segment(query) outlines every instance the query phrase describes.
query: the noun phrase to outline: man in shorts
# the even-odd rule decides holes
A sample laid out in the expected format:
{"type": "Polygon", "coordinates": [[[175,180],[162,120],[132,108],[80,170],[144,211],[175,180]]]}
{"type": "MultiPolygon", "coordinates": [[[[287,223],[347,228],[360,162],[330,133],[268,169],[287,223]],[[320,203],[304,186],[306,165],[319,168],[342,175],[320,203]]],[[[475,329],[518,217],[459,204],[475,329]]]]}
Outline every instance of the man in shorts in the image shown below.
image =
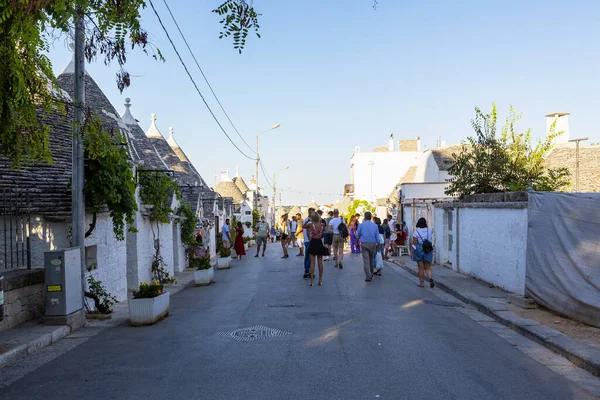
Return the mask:
{"type": "MultiPolygon", "coordinates": [[[[324,226],[325,231],[323,235],[323,241],[325,246],[329,251],[330,255],[331,253],[331,249],[332,249],[334,233],[332,228],[329,223],[333,218],[334,213],[332,211],[328,211],[328,216],[325,220],[325,228],[324,226]]],[[[329,261],[331,257],[327,256],[322,260],[325,261],[329,261]]]]}
{"type": "Polygon", "coordinates": [[[225,223],[222,227],[222,243],[224,248],[226,249],[230,249],[231,247],[231,243],[230,226],[229,228],[230,220],[226,218],[225,223]]]}
{"type": "Polygon", "coordinates": [[[329,226],[333,234],[333,258],[335,262],[335,267],[343,270],[343,265],[342,265],[344,246],[346,238],[342,237],[340,233],[339,228],[340,224],[345,223],[342,217],[340,217],[338,208],[333,211],[333,218],[329,222],[329,226]]]}
{"type": "Polygon", "coordinates": [[[257,243],[257,250],[255,258],[259,257],[260,248],[262,243],[263,246],[262,255],[264,258],[267,244],[267,240],[269,233],[269,227],[265,220],[264,216],[262,216],[260,222],[256,225],[257,243]]]}

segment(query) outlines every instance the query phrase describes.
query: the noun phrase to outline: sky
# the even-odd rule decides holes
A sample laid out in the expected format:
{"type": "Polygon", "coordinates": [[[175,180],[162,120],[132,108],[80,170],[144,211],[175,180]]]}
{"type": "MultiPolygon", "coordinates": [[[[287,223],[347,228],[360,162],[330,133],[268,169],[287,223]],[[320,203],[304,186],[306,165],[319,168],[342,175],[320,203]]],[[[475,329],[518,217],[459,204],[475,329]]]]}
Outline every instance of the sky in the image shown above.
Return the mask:
{"type": "MultiPolygon", "coordinates": [[[[278,123],[281,128],[261,134],[259,152],[272,184],[274,172],[283,204],[327,203],[342,199],[343,184],[350,183],[350,161],[355,145],[364,150],[386,145],[391,132],[397,140],[421,137],[423,146],[434,147],[439,136],[448,144],[457,143],[472,134],[471,121],[476,106],[487,112],[495,101],[503,118],[511,104],[524,115],[519,128],[532,128],[534,138],[545,136],[545,114],[570,111],[570,137],[590,137],[589,143],[600,141],[597,118],[600,108],[600,29],[597,20],[600,10],[600,2],[591,0],[560,1],[548,0],[463,0],[459,2],[444,0],[379,0],[375,10],[372,0],[253,0],[259,16],[261,38],[249,37],[244,52],[240,56],[229,39],[219,39],[219,16],[211,12],[223,0],[166,0],[221,103],[248,144],[254,149],[256,135],[278,123]]],[[[241,155],[226,138],[200,99],[161,29],[151,7],[142,11],[142,26],[149,32],[152,43],[161,50],[167,62],[159,62],[137,50],[128,55],[126,68],[132,75],[132,85],[121,94],[115,84],[116,65],[107,66],[101,61],[87,65],[87,70],[122,115],[126,96],[131,98],[131,112],[145,131],[150,126],[150,113],[156,113],[158,127],[166,137],[171,126],[176,139],[210,187],[215,184],[215,174],[228,169],[232,177],[238,168],[247,182],[254,173],[254,162],[241,155]]],[[[230,137],[249,155],[253,156],[226,119],[203,80],[161,0],[153,2],[198,86],[230,137]]],[[[57,41],[49,54],[57,75],[72,58],[63,41],[57,41]]],[[[266,183],[262,172],[259,177],[260,187],[266,183]]]]}

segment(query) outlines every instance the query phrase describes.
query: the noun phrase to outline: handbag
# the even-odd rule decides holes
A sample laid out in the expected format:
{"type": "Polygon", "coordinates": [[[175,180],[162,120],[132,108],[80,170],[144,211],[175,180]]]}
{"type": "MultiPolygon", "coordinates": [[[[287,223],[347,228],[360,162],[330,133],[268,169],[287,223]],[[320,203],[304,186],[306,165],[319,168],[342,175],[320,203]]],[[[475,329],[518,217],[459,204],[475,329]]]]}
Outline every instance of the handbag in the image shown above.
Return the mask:
{"type": "Polygon", "coordinates": [[[377,252],[374,261],[375,265],[374,267],[379,270],[381,270],[383,267],[383,260],[381,252],[377,252]]]}

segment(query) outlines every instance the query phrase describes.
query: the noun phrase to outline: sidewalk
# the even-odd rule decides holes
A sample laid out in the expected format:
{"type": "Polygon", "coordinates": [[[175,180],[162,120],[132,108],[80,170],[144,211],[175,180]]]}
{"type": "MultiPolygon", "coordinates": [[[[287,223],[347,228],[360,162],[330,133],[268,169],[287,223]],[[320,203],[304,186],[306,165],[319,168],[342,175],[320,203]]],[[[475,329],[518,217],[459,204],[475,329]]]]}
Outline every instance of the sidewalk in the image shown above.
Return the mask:
{"type": "MultiPolygon", "coordinates": [[[[493,287],[486,283],[465,275],[460,274],[442,266],[432,265],[433,273],[436,286],[465,302],[474,306],[480,311],[521,334],[537,342],[551,350],[563,356],[578,366],[599,377],[600,375],[600,329],[577,323],[558,316],[546,310],[524,310],[508,302],[509,293],[493,287]],[[577,340],[566,334],[573,332],[577,340]],[[557,329],[548,326],[550,320],[557,329]],[[573,329],[574,326],[580,326],[580,329],[573,329]]],[[[416,276],[418,275],[417,265],[407,256],[390,259],[390,261],[416,276]]]]}
{"type": "MultiPolygon", "coordinates": [[[[61,339],[71,334],[70,327],[65,325],[52,326],[40,324],[38,320],[32,320],[13,328],[0,331],[0,368],[4,367],[38,350],[55,343],[61,339]]],[[[110,319],[106,320],[88,320],[86,327],[96,328],[97,330],[106,329],[123,323],[129,319],[128,301],[124,301],[115,305],[110,319]]],[[[175,284],[165,287],[165,292],[170,292],[173,296],[186,288],[194,285],[194,275],[193,270],[186,270],[174,276],[177,281],[175,284]]]]}

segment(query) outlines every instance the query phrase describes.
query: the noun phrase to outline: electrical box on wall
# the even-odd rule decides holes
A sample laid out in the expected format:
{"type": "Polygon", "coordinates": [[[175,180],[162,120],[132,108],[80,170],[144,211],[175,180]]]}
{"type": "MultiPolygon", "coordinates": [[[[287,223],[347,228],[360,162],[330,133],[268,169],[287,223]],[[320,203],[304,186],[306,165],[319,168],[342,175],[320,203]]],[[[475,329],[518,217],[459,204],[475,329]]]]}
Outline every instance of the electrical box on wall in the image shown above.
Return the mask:
{"type": "Polygon", "coordinates": [[[67,316],[75,312],[82,310],[83,306],[82,293],[81,268],[81,255],[79,247],[64,250],[44,252],[45,278],[45,282],[46,316],[67,316]]]}

